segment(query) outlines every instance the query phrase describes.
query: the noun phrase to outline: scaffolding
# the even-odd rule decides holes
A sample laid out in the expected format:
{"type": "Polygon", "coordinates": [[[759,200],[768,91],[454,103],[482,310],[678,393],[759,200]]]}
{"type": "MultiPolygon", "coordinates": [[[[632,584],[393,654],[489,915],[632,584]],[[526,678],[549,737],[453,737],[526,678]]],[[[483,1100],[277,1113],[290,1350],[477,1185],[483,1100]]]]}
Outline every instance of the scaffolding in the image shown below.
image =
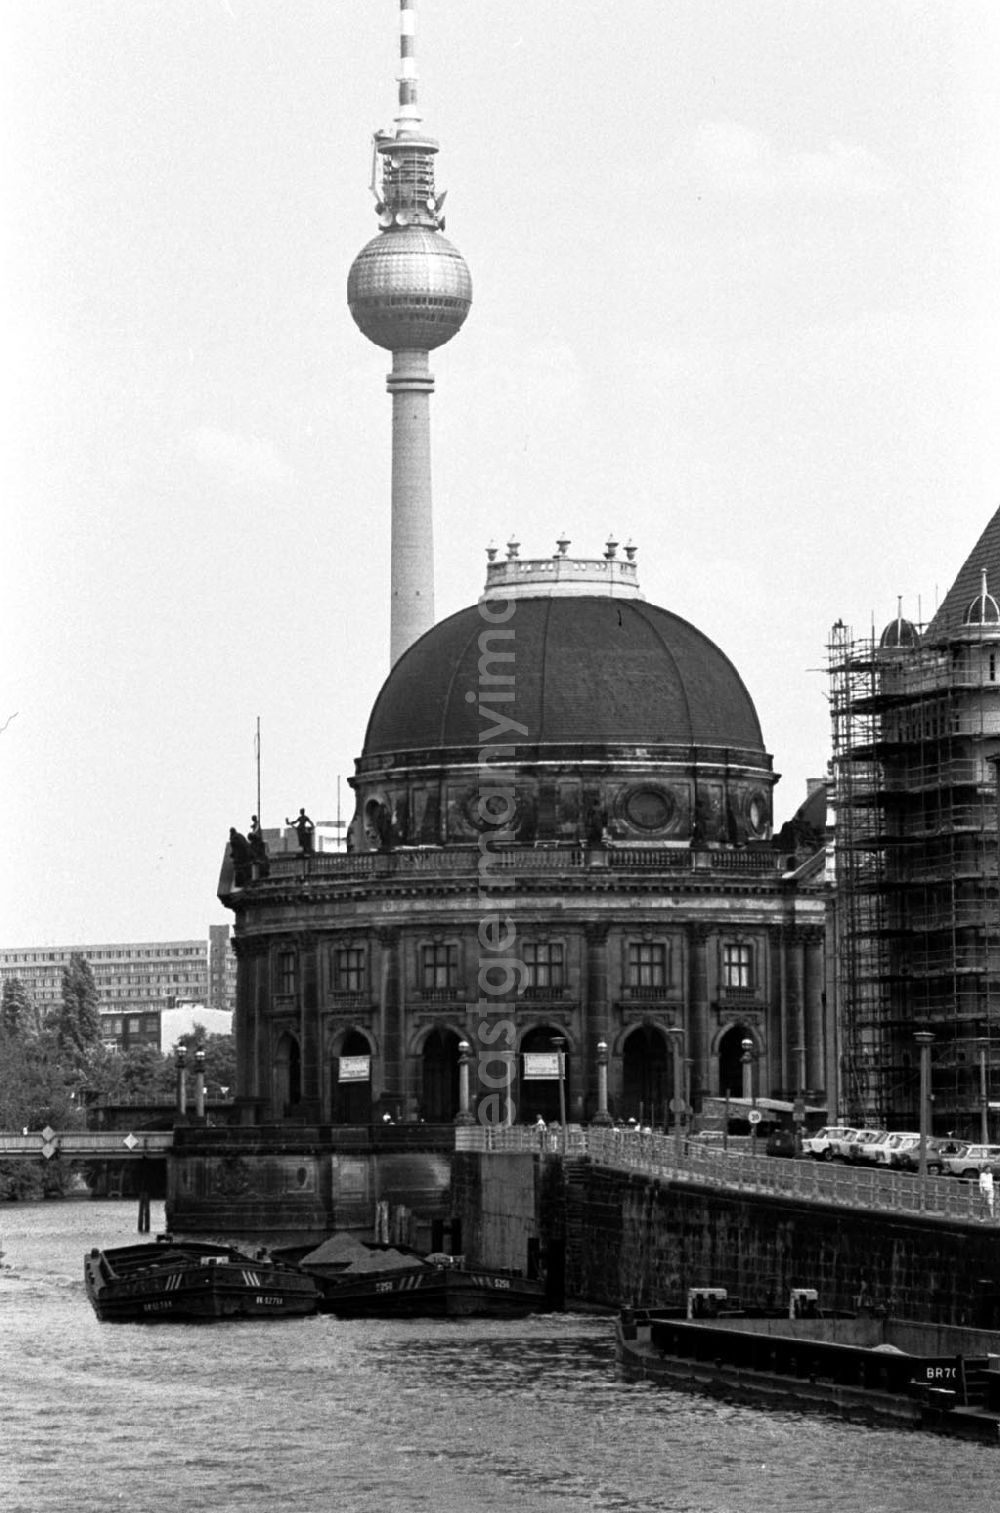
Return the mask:
{"type": "Polygon", "coordinates": [[[899,1128],[918,1128],[919,1080],[914,1030],[933,1031],[934,1128],[979,1138],[991,1089],[981,1089],[982,1042],[988,1039],[987,1066],[1000,1034],[1000,922],[998,916],[997,763],[1000,753],[1000,627],[976,625],[941,638],[900,619],[881,635],[857,636],[840,621],[833,629],[827,649],[832,726],[832,801],[835,813],[837,991],[841,1053],[841,1103],[852,1119],[899,1128]]]}

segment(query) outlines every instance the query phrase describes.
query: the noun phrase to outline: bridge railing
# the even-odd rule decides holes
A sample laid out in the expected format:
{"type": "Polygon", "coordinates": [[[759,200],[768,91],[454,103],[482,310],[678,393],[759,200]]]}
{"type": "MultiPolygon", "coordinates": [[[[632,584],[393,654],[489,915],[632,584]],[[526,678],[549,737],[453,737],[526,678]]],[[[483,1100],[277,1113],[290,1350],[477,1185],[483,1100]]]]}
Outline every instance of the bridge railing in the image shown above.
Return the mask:
{"type": "Polygon", "coordinates": [[[43,1131],[31,1131],[26,1134],[0,1133],[0,1159],[12,1157],[51,1157],[57,1154],[67,1157],[101,1156],[126,1158],[165,1153],[174,1144],[172,1131],[142,1131],[138,1133],[77,1130],[55,1131],[48,1128],[43,1131]]]}
{"type": "MultiPolygon", "coordinates": [[[[588,1156],[598,1164],[621,1170],[632,1170],[743,1193],[790,1198],[800,1202],[825,1204],[852,1209],[913,1215],[975,1225],[1000,1225],[1000,1203],[995,1205],[974,1183],[949,1177],[927,1177],[874,1167],[850,1166],[759,1156],[747,1151],[699,1145],[697,1140],[685,1142],[679,1155],[674,1136],[594,1127],[567,1126],[565,1147],[568,1157],[588,1156]]],[[[562,1131],[527,1127],[471,1126],[456,1130],[456,1151],[558,1154],[564,1149],[562,1131]]]]}

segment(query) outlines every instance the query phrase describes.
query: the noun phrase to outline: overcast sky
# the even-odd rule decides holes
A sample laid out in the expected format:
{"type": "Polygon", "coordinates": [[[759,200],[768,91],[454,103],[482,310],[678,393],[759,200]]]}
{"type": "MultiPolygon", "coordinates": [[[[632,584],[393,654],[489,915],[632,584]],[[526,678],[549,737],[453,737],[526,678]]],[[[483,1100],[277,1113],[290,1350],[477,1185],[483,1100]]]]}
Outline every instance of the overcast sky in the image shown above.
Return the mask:
{"type": "MultiPolygon", "coordinates": [[[[777,820],[789,816],[829,757],[824,668],[827,631],[839,616],[861,631],[903,610],[928,618],[1000,500],[1000,215],[998,209],[1000,6],[990,0],[568,0],[420,0],[419,61],[425,124],[441,142],[437,184],[448,189],[448,233],[472,268],[475,304],[463,332],[432,358],[438,616],[475,600],[489,542],[517,534],[524,555],[549,555],[564,528],[577,552],[598,555],[609,532],[636,541],[645,596],[693,621],[735,660],[755,701],[778,772],[777,820]]],[[[397,0],[8,0],[4,7],[5,313],[9,342],[0,694],[0,943],[10,946],[197,937],[227,917],[214,896],[228,826],[245,829],[255,805],[254,728],[261,717],[264,824],[305,808],[318,820],[351,807],[347,783],[388,658],[389,360],[356,332],[344,302],[348,266],[377,228],[368,189],[371,132],[395,113],[397,0]]]]}

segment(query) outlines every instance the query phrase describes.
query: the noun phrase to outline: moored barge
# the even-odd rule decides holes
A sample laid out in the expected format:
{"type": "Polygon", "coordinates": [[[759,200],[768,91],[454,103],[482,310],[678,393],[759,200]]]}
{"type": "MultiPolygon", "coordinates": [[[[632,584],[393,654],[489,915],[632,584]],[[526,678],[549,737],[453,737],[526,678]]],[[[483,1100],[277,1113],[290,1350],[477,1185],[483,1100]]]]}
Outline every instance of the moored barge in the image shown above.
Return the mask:
{"type": "Polygon", "coordinates": [[[83,1261],[86,1292],[100,1320],[110,1322],[204,1321],[244,1318],[280,1318],[316,1314],[320,1295],[316,1282],[295,1268],[264,1255],[251,1256],[226,1245],[175,1240],[164,1234],[154,1242],[103,1250],[94,1247],[83,1261]]]}
{"type": "Polygon", "coordinates": [[[829,1412],[874,1423],[928,1429],[1000,1445],[1000,1333],[861,1315],[822,1316],[813,1290],[797,1289],[786,1314],[741,1308],[720,1289],[693,1289],[686,1310],[624,1310],[618,1325],[618,1359],[629,1376],[762,1405],[829,1412]]]}
{"type": "Polygon", "coordinates": [[[514,1272],[468,1266],[462,1257],[439,1253],[423,1256],[360,1242],[348,1236],[334,1236],[330,1241],[298,1259],[300,1270],[315,1279],[321,1293],[319,1309],[343,1317],[520,1317],[549,1307],[544,1282],[514,1272]]]}

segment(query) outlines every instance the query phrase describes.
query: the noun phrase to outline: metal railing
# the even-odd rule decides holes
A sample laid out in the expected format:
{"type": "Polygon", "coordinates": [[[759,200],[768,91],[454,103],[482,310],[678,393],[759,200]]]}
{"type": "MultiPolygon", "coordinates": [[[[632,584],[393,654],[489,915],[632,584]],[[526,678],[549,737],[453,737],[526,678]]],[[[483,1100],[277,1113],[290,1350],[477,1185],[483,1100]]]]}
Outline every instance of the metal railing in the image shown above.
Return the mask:
{"type": "MultiPolygon", "coordinates": [[[[696,1183],[715,1188],[859,1210],[911,1215],[982,1226],[1000,1224],[997,1206],[973,1183],[946,1177],[926,1177],[874,1167],[856,1167],[756,1155],[731,1137],[728,1150],[687,1140],[678,1158],[675,1136],[593,1127],[567,1126],[565,1139],[567,1157],[586,1157],[603,1166],[696,1183]]],[[[456,1130],[455,1151],[558,1154],[564,1149],[561,1129],[536,1130],[532,1127],[468,1126],[456,1130]]]]}
{"type": "Polygon", "coordinates": [[[54,1131],[48,1128],[43,1131],[31,1131],[26,1134],[0,1133],[0,1159],[12,1157],[51,1157],[57,1154],[69,1158],[96,1156],[126,1158],[165,1153],[173,1146],[173,1131],[140,1131],[137,1135],[122,1131],[102,1132],[83,1130],[54,1131]]]}

